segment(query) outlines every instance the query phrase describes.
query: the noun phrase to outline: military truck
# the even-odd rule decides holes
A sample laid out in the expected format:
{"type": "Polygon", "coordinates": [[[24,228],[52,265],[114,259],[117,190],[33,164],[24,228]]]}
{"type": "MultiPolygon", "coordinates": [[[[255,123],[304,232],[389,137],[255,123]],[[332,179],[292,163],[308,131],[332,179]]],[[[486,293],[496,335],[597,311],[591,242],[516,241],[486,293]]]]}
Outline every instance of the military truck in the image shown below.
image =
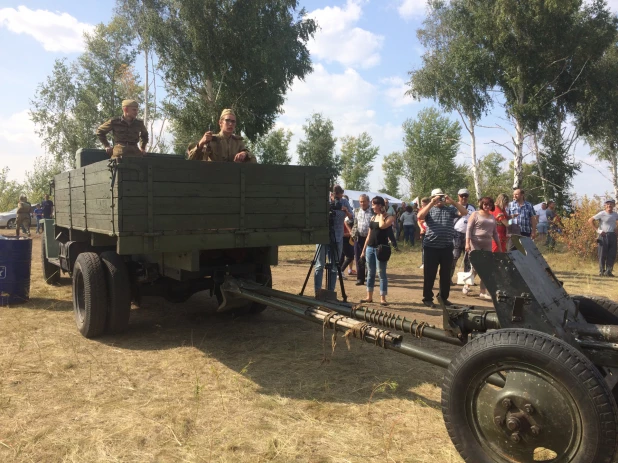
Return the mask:
{"type": "Polygon", "coordinates": [[[265,285],[271,285],[271,266],[278,263],[278,246],[328,242],[328,194],[329,178],[324,168],[189,161],[180,156],[151,153],[144,157],[110,160],[104,150],[80,150],[77,154],[77,168],[55,176],[52,187],[55,204],[55,220],[46,220],[42,247],[43,274],[48,284],[57,283],[61,273],[68,273],[72,279],[75,320],[81,333],[88,338],[124,331],[128,327],[131,303],[139,304],[142,296],[155,295],[177,302],[184,301],[196,292],[208,290],[218,298],[220,310],[233,310],[238,313],[256,313],[265,309],[264,305],[223,295],[220,288],[226,276],[237,276],[265,285]]]}

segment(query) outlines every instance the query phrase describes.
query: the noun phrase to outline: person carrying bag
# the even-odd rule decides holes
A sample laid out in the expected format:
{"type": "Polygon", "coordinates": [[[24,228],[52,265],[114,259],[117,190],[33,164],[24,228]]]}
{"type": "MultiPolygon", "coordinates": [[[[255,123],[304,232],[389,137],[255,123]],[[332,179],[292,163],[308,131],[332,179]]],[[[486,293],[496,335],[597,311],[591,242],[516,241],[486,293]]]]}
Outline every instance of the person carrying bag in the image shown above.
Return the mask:
{"type": "Polygon", "coordinates": [[[388,215],[385,205],[384,198],[377,196],[372,199],[372,206],[374,214],[370,222],[369,233],[364,246],[361,257],[366,259],[368,268],[367,285],[367,297],[360,302],[373,302],[373,295],[376,275],[376,271],[379,267],[380,279],[380,292],[381,300],[380,304],[384,306],[388,305],[386,299],[388,283],[387,280],[386,267],[391,254],[391,248],[388,243],[389,237],[389,231],[395,219],[393,215],[388,215]]]}

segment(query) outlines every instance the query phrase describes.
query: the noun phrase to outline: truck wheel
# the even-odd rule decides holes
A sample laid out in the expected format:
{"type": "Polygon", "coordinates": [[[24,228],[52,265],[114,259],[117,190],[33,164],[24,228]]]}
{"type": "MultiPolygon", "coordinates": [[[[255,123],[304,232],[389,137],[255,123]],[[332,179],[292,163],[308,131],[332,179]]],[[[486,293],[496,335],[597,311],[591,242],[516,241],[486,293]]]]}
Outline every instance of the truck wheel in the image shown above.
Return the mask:
{"type": "Polygon", "coordinates": [[[602,297],[594,296],[589,296],[575,295],[570,298],[579,303],[579,310],[588,323],[607,325],[618,325],[618,303],[602,297]]]}
{"type": "Polygon", "coordinates": [[[107,251],[100,254],[105,275],[105,279],[107,284],[108,304],[106,332],[112,334],[116,334],[124,331],[128,328],[131,306],[131,296],[129,274],[125,262],[116,252],[111,251],[107,251]]]}
{"type": "Polygon", "coordinates": [[[554,461],[577,463],[607,463],[615,461],[618,426],[618,411],[605,382],[596,367],[581,353],[565,342],[543,333],[525,329],[502,329],[474,338],[459,351],[451,363],[445,376],[442,391],[442,409],[446,427],[453,443],[465,461],[474,463],[554,461]],[[489,384],[486,379],[495,374],[505,381],[504,388],[489,384]]]}
{"type": "Polygon", "coordinates": [[[105,329],[107,310],[107,290],[103,266],[97,253],[85,252],[78,255],[73,268],[73,304],[76,323],[80,332],[87,338],[93,338],[102,334],[105,329]]]}
{"type": "Polygon", "coordinates": [[[46,256],[46,243],[44,235],[41,240],[41,248],[42,252],[41,257],[43,274],[45,282],[50,285],[57,284],[60,278],[60,268],[50,263],[46,256]]]}

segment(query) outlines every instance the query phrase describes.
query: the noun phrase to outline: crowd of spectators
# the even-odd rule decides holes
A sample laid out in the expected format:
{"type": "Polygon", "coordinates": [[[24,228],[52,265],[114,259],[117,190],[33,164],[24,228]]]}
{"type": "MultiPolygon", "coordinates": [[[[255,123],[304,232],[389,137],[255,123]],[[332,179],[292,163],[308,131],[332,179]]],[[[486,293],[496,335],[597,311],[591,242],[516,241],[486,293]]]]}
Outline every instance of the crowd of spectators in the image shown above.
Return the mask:
{"type": "MultiPolygon", "coordinates": [[[[380,302],[385,306],[388,288],[387,265],[391,249],[397,250],[397,240],[405,246],[415,246],[417,232],[421,243],[421,268],[423,272],[423,305],[435,308],[433,287],[438,277],[438,296],[445,305],[450,305],[449,296],[455,272],[459,269],[472,281],[478,276],[469,259],[469,253],[475,250],[506,252],[513,247],[508,241],[511,235],[520,235],[534,239],[537,235],[550,249],[555,245],[554,236],[557,219],[554,201],[543,202],[537,210],[528,202],[523,188],[514,190],[511,200],[506,194],[500,194],[494,199],[490,197],[481,198],[477,208],[469,202],[470,193],[466,188],[459,189],[456,202],[438,188],[433,190],[430,197],[422,198],[419,205],[414,202],[396,207],[380,196],[370,198],[365,193],[359,197],[359,208],[353,210],[341,186],[335,186],[331,199],[341,199],[342,209],[335,212],[335,241],[342,273],[348,268],[348,275],[356,275],[356,286],[366,285],[367,295],[361,302],[372,302],[377,274],[380,279],[380,302]]],[[[618,221],[614,200],[608,199],[603,210],[588,220],[598,234],[599,275],[613,276],[613,267],[617,254],[616,226],[618,221]]],[[[324,267],[325,251],[318,256],[315,271],[315,289],[319,292],[324,267]]],[[[479,285],[479,298],[488,300],[492,299],[481,279],[479,285]]],[[[333,266],[330,290],[334,290],[337,266],[333,266]]],[[[465,283],[461,292],[470,296],[470,285],[465,283]]]]}

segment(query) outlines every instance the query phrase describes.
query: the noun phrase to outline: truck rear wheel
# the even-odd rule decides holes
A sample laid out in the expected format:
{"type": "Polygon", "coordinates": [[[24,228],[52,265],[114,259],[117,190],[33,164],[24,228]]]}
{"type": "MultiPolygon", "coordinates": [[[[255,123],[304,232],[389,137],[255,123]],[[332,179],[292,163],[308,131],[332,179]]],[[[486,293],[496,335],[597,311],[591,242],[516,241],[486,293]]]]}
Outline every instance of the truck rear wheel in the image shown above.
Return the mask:
{"type": "Polygon", "coordinates": [[[127,329],[129,322],[131,306],[131,295],[129,275],[125,262],[115,251],[107,251],[100,254],[100,258],[102,262],[105,275],[105,280],[107,284],[108,306],[106,328],[106,332],[112,334],[121,333],[127,329]]]}
{"type": "Polygon", "coordinates": [[[41,248],[42,252],[41,256],[43,275],[46,283],[50,285],[57,284],[60,278],[60,268],[50,263],[47,258],[46,249],[46,241],[44,235],[41,240],[41,248]]]}
{"type": "Polygon", "coordinates": [[[104,269],[99,257],[96,253],[86,252],[78,255],[73,268],[72,282],[74,314],[77,326],[82,335],[88,338],[93,338],[102,334],[105,329],[108,301],[108,297],[104,269]]]}
{"type": "Polygon", "coordinates": [[[615,461],[618,427],[618,412],[609,390],[600,373],[587,357],[565,342],[543,333],[525,329],[502,329],[474,338],[459,351],[451,363],[444,378],[442,393],[442,408],[445,424],[453,443],[465,461],[473,463],[555,461],[575,463],[603,463],[615,461]],[[501,377],[505,383],[502,388],[488,383],[487,379],[494,375],[501,377]]]}

